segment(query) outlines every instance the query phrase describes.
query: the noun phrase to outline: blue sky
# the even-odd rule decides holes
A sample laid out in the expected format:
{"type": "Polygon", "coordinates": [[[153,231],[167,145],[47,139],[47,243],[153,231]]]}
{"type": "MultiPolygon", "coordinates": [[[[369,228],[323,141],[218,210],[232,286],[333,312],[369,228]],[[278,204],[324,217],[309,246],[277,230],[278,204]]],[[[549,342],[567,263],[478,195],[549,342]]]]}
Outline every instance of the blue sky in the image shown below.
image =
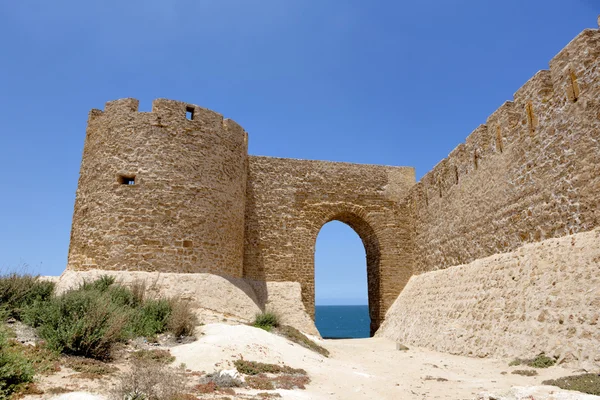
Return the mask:
{"type": "MultiPolygon", "coordinates": [[[[59,275],[66,264],[71,217],[88,110],[114,98],[135,97],[141,101],[141,111],[148,111],[153,98],[173,98],[211,108],[239,122],[250,134],[250,154],[363,163],[415,166],[419,178],[445,156],[513,93],[584,28],[595,27],[600,4],[597,0],[453,0],[386,1],[380,0],[220,0],[36,1],[0,1],[0,115],[3,121],[0,130],[0,267],[7,269],[28,263],[30,272],[59,275]]],[[[330,223],[322,230],[317,243],[317,301],[321,303],[358,303],[366,298],[364,250],[355,232],[340,223],[330,223]]]]}

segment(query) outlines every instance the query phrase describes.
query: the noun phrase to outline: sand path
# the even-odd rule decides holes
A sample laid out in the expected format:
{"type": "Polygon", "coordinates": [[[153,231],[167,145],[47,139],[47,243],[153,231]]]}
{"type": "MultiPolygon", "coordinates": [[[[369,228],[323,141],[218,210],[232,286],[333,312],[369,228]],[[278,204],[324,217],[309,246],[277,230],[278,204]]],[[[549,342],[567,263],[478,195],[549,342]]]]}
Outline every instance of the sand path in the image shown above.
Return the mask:
{"type": "MultiPolygon", "coordinates": [[[[263,362],[284,363],[293,367],[306,369],[312,381],[306,390],[278,391],[284,399],[342,399],[346,400],[363,399],[476,399],[481,392],[506,393],[513,387],[530,387],[538,385],[544,380],[582,372],[559,367],[538,370],[539,375],[532,377],[510,374],[514,370],[524,367],[508,367],[509,360],[480,359],[451,355],[414,347],[406,351],[396,351],[395,343],[385,338],[319,341],[331,352],[330,358],[326,358],[282,338],[252,327],[237,325],[211,324],[202,328],[204,335],[196,342],[174,348],[172,352],[177,358],[177,362],[184,362],[190,369],[209,372],[232,367],[232,361],[243,355],[244,359],[263,362]]],[[[521,392],[534,395],[534,399],[600,399],[599,397],[561,391],[553,387],[546,386],[520,390],[521,392]]],[[[500,397],[510,399],[529,398],[524,395],[500,397]]]]}

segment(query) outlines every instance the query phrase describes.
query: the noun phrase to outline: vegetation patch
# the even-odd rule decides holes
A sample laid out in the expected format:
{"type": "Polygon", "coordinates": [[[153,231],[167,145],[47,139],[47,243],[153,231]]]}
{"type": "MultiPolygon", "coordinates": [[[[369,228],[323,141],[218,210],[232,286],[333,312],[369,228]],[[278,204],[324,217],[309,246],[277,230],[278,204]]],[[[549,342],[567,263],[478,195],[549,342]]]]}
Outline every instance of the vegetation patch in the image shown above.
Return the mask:
{"type": "Polygon", "coordinates": [[[131,353],[131,357],[141,361],[162,363],[163,364],[169,364],[176,360],[175,359],[168,350],[156,349],[147,350],[139,350],[131,353]]]}
{"type": "Polygon", "coordinates": [[[205,384],[214,383],[215,387],[222,388],[243,387],[243,382],[239,379],[235,378],[228,374],[223,374],[219,371],[203,376],[200,380],[200,384],[205,384]]]}
{"type": "Polygon", "coordinates": [[[259,390],[274,390],[275,388],[271,378],[264,374],[257,374],[259,375],[251,376],[246,378],[246,384],[248,388],[259,390]]]}
{"type": "Polygon", "coordinates": [[[53,387],[46,389],[46,391],[45,392],[49,394],[55,395],[73,392],[74,390],[64,387],[53,387]]]}
{"type": "Polygon", "coordinates": [[[7,398],[27,384],[33,382],[35,371],[31,362],[21,351],[19,347],[11,345],[7,336],[6,328],[0,326],[0,398],[7,398]]]}
{"type": "Polygon", "coordinates": [[[172,333],[173,333],[176,338],[193,336],[195,328],[199,324],[197,317],[193,312],[190,303],[178,298],[173,298],[169,300],[171,311],[167,324],[167,330],[172,333]]]}
{"type": "Polygon", "coordinates": [[[534,376],[538,375],[538,372],[535,370],[529,369],[531,370],[515,370],[510,373],[520,375],[527,376],[534,376]]]}
{"type": "Polygon", "coordinates": [[[102,376],[112,374],[118,371],[118,368],[104,362],[97,360],[88,358],[78,357],[64,357],[63,360],[63,365],[77,372],[102,376]]]}
{"type": "Polygon", "coordinates": [[[246,375],[256,375],[264,373],[277,374],[292,374],[307,375],[306,371],[302,369],[298,369],[283,365],[263,363],[240,359],[233,362],[239,373],[246,375]]]}
{"type": "Polygon", "coordinates": [[[112,391],[112,397],[116,400],[128,399],[133,400],[144,400],[185,399],[187,395],[185,391],[185,384],[182,372],[170,368],[162,364],[153,362],[147,363],[138,360],[133,362],[131,370],[120,375],[119,380],[116,386],[112,391]]]}
{"type": "Polygon", "coordinates": [[[579,375],[569,376],[557,379],[543,381],[542,384],[547,385],[558,386],[560,389],[577,391],[588,394],[600,396],[600,374],[588,373],[579,375]]]}
{"type": "Polygon", "coordinates": [[[326,357],[330,356],[329,355],[329,351],[308,338],[308,337],[294,327],[284,325],[277,328],[275,332],[288,339],[300,345],[316,352],[326,357]]]}
{"type": "Polygon", "coordinates": [[[26,384],[21,386],[19,390],[14,394],[11,397],[11,399],[18,399],[22,398],[27,395],[41,395],[45,393],[45,392],[38,387],[35,383],[28,383],[26,384]]]}
{"type": "Polygon", "coordinates": [[[32,385],[33,377],[37,374],[48,375],[60,370],[59,359],[59,354],[49,350],[43,343],[36,345],[24,345],[10,338],[9,329],[4,326],[0,325],[0,398],[7,398],[12,394],[35,390],[32,385]]]}
{"type": "Polygon", "coordinates": [[[541,353],[534,358],[528,359],[521,359],[517,358],[509,363],[509,366],[513,366],[524,365],[534,368],[547,368],[552,366],[556,363],[556,359],[547,356],[543,353],[541,353]]]}
{"type": "Polygon", "coordinates": [[[298,389],[305,389],[305,385],[310,382],[310,378],[305,375],[284,374],[275,376],[269,376],[265,374],[259,374],[257,375],[246,377],[246,384],[248,388],[259,390],[266,390],[283,389],[287,390],[298,389]]]}
{"type": "Polygon", "coordinates": [[[276,313],[270,312],[264,312],[256,314],[255,319],[252,325],[256,327],[270,332],[273,328],[279,327],[279,319],[276,313]]]}
{"type": "Polygon", "coordinates": [[[282,396],[278,393],[261,392],[256,394],[257,397],[266,399],[277,398],[281,398],[282,396]]]}
{"type": "Polygon", "coordinates": [[[110,359],[113,346],[130,338],[140,336],[152,338],[163,332],[170,331],[177,337],[192,334],[198,320],[191,311],[189,304],[177,299],[146,299],[141,285],[134,285],[134,290],[115,283],[115,277],[103,276],[96,280],[82,283],[78,288],[70,290],[59,296],[53,296],[43,301],[36,301],[22,312],[23,321],[36,328],[38,333],[48,344],[51,349],[66,354],[104,360],[110,359]]]}
{"type": "Polygon", "coordinates": [[[52,282],[40,280],[38,276],[26,274],[10,273],[11,274],[0,275],[0,310],[5,318],[14,318],[21,321],[23,312],[37,303],[46,301],[53,295],[55,284],[52,282]]]}

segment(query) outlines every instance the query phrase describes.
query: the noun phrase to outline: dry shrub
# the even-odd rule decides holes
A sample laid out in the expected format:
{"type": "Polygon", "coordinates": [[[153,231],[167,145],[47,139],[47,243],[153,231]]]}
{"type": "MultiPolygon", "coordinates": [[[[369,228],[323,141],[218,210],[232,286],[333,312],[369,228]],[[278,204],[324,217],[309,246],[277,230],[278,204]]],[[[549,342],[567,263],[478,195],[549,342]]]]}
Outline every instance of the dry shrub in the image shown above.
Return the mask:
{"type": "Polygon", "coordinates": [[[305,335],[297,329],[290,326],[284,325],[277,328],[275,332],[296,343],[300,345],[316,352],[326,357],[330,356],[329,355],[329,351],[311,340],[305,335]]]}
{"type": "Polygon", "coordinates": [[[305,385],[310,384],[310,379],[307,375],[289,374],[285,374],[274,376],[269,376],[265,374],[258,374],[246,378],[246,384],[248,388],[259,390],[266,390],[283,389],[287,390],[300,389],[305,389],[305,385]]]}
{"type": "Polygon", "coordinates": [[[208,394],[213,393],[217,390],[217,386],[215,382],[211,381],[209,381],[209,382],[197,384],[194,388],[198,393],[203,394],[208,394]]]}
{"type": "Polygon", "coordinates": [[[241,359],[234,361],[234,364],[239,373],[247,375],[257,375],[262,373],[281,374],[295,374],[306,375],[306,370],[293,368],[285,365],[271,364],[252,361],[248,361],[241,359]]]}
{"type": "Polygon", "coordinates": [[[138,360],[143,361],[147,361],[160,363],[165,364],[169,364],[175,361],[175,357],[171,355],[169,350],[158,349],[154,349],[148,350],[143,349],[131,353],[131,357],[138,360]]]}
{"type": "Polygon", "coordinates": [[[64,387],[51,387],[51,388],[45,390],[46,393],[54,395],[68,393],[72,392],[75,390],[64,387]]]}
{"type": "Polygon", "coordinates": [[[256,394],[257,397],[262,398],[268,399],[271,398],[281,398],[282,396],[278,393],[261,392],[256,394]]]}
{"type": "Polygon", "coordinates": [[[257,374],[259,375],[250,376],[246,378],[246,384],[248,388],[259,390],[274,390],[275,388],[271,378],[264,374],[257,374]]]}
{"type": "Polygon", "coordinates": [[[285,374],[274,377],[272,381],[274,385],[277,389],[284,389],[288,390],[297,389],[305,389],[305,385],[310,382],[310,378],[305,375],[295,375],[285,374]]]}
{"type": "Polygon", "coordinates": [[[63,360],[63,365],[67,367],[72,369],[77,372],[90,374],[102,376],[103,375],[109,375],[118,371],[118,368],[111,365],[98,360],[80,357],[65,357],[63,360]]]}
{"type": "Polygon", "coordinates": [[[176,337],[193,336],[195,328],[198,324],[198,320],[196,316],[193,312],[189,301],[186,301],[179,298],[170,298],[171,312],[167,322],[167,329],[176,337]]]}
{"type": "Polygon", "coordinates": [[[6,274],[0,274],[0,307],[5,317],[13,317],[20,320],[24,311],[38,302],[42,302],[48,300],[52,295],[54,290],[55,284],[52,282],[40,280],[38,276],[13,272],[6,274]]]}
{"type": "Polygon", "coordinates": [[[206,384],[211,382],[215,384],[219,388],[225,388],[240,387],[244,385],[242,381],[227,374],[222,374],[218,371],[206,375],[201,378],[199,384],[206,384]]]}
{"type": "Polygon", "coordinates": [[[515,370],[510,373],[525,376],[534,376],[538,375],[537,371],[535,370],[515,370]]]}
{"type": "Polygon", "coordinates": [[[182,374],[162,364],[154,362],[144,362],[136,359],[131,365],[131,370],[121,375],[119,381],[111,394],[113,399],[118,400],[128,399],[159,400],[171,400],[184,398],[186,394],[184,391],[185,383],[182,374]]]}
{"type": "Polygon", "coordinates": [[[136,302],[139,304],[143,304],[146,299],[146,291],[147,289],[146,282],[142,280],[136,280],[130,285],[130,289],[136,302]]]}

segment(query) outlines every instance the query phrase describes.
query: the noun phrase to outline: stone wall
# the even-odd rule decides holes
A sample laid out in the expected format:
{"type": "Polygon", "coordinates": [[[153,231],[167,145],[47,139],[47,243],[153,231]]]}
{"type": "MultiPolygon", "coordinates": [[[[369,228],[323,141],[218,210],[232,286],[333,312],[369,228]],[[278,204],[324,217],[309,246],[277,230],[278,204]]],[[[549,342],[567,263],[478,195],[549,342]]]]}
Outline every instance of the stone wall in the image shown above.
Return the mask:
{"type": "Polygon", "coordinates": [[[377,334],[405,344],[425,347],[444,352],[481,357],[533,357],[542,352],[566,362],[575,361],[581,364],[600,363],[600,255],[600,229],[548,240],[523,246],[516,251],[492,256],[463,265],[413,276],[387,314],[385,321],[377,334]]]}
{"type": "Polygon", "coordinates": [[[212,272],[235,277],[242,277],[245,194],[247,171],[247,135],[240,126],[216,113],[190,104],[162,99],[153,101],[152,112],[138,112],[138,100],[124,99],[107,103],[104,111],[94,110],[90,112],[74,212],[67,269],[137,270],[171,272],[212,272]]]}
{"type": "Polygon", "coordinates": [[[314,254],[317,235],[324,224],[333,220],[344,222],[354,229],[361,238],[366,249],[369,301],[373,333],[377,328],[386,311],[396,298],[412,273],[409,215],[397,205],[415,182],[414,169],[410,168],[299,160],[250,156],[247,187],[244,268],[244,277],[264,281],[293,281],[301,283],[304,304],[310,314],[314,314],[314,254]]]}
{"type": "Polygon", "coordinates": [[[513,102],[507,102],[494,113],[445,159],[423,177],[411,191],[403,205],[414,215],[413,229],[415,261],[414,268],[417,273],[463,264],[490,255],[515,250],[523,244],[590,230],[600,225],[600,92],[600,31],[586,29],[551,60],[549,71],[541,71],[515,93],[513,102]]]}

